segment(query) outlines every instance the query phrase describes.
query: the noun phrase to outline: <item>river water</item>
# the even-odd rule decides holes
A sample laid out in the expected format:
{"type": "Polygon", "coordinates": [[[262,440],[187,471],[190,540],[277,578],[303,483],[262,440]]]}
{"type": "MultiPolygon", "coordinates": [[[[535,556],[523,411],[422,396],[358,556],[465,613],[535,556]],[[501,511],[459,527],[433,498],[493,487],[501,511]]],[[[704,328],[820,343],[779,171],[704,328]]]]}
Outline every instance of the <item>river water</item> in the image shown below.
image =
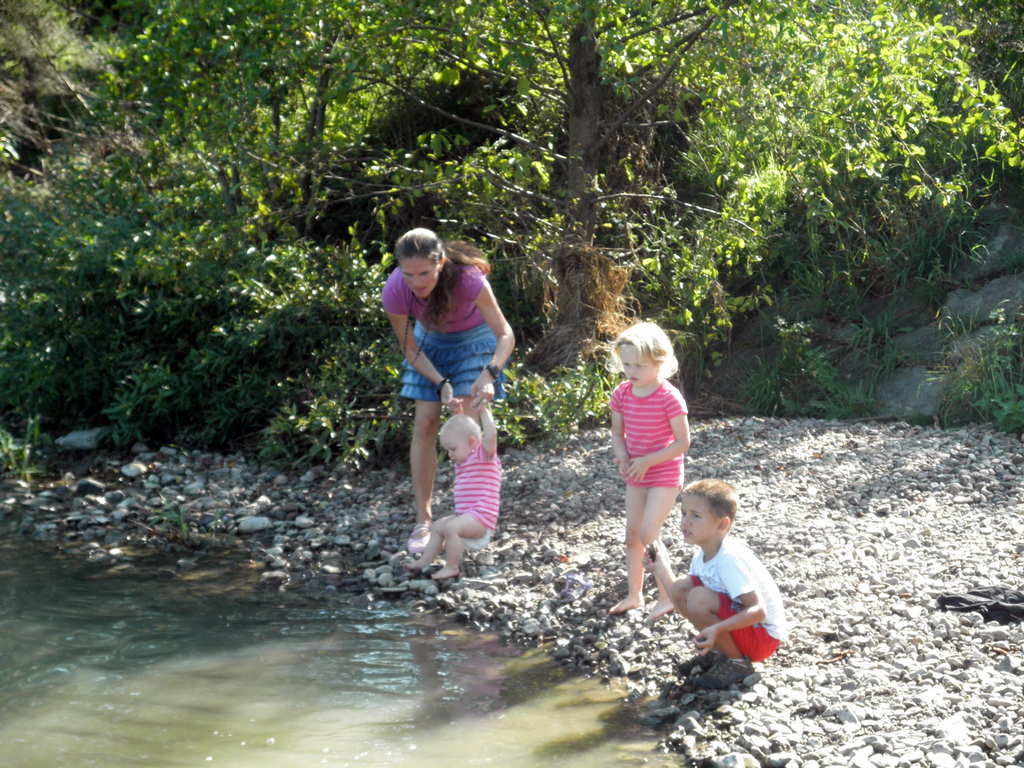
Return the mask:
{"type": "Polygon", "coordinates": [[[566,675],[540,652],[519,653],[491,637],[392,608],[365,610],[342,603],[313,602],[294,594],[260,593],[249,588],[245,568],[214,555],[203,556],[187,569],[149,555],[114,564],[93,563],[0,529],[0,762],[5,768],[215,766],[246,768],[309,766],[474,766],[588,768],[629,765],[678,766],[678,759],[652,751],[658,734],[637,725],[636,712],[622,707],[622,690],[566,675]]]}

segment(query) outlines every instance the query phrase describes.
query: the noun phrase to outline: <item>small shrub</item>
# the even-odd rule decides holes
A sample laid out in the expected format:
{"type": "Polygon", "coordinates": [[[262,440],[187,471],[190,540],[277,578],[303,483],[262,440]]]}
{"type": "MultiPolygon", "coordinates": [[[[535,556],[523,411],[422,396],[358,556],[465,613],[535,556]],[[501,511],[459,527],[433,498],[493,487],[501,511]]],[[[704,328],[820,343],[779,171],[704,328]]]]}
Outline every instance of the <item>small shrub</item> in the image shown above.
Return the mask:
{"type": "Polygon", "coordinates": [[[40,424],[39,418],[35,416],[28,419],[25,426],[24,437],[20,440],[16,438],[4,427],[0,425],[0,476],[13,476],[28,482],[39,470],[34,453],[41,443],[40,424]]]}
{"type": "Polygon", "coordinates": [[[853,331],[847,343],[846,351],[847,359],[864,373],[859,377],[866,385],[868,391],[873,392],[879,380],[893,372],[900,362],[900,356],[893,340],[894,336],[899,330],[895,325],[895,315],[892,309],[871,317],[862,316],[860,321],[853,325],[853,331]]]}
{"type": "Polygon", "coordinates": [[[943,420],[948,423],[961,423],[973,420],[993,422],[999,430],[1014,433],[1024,433],[1024,312],[1007,321],[1002,313],[997,313],[992,331],[979,345],[968,349],[961,364],[952,372],[942,413],[943,420]]]}
{"type": "Polygon", "coordinates": [[[560,368],[544,376],[529,372],[514,364],[508,370],[510,381],[507,403],[497,418],[501,430],[513,444],[520,445],[537,438],[557,439],[568,437],[580,428],[608,423],[608,401],[617,378],[599,362],[583,362],[572,368],[560,368]]]}
{"type": "Polygon", "coordinates": [[[347,344],[339,343],[332,358],[321,367],[317,376],[301,382],[289,382],[283,387],[293,393],[273,414],[259,435],[258,452],[264,461],[300,466],[338,462],[353,466],[384,463],[398,459],[407,449],[412,418],[409,402],[398,397],[400,357],[383,330],[373,342],[354,340],[347,344]]]}
{"type": "Polygon", "coordinates": [[[777,340],[778,352],[773,358],[760,360],[741,390],[741,399],[754,412],[777,416],[808,416],[826,418],[847,418],[864,413],[868,404],[868,396],[862,389],[845,383],[825,350],[814,344],[812,329],[808,322],[789,322],[779,317],[775,322],[774,332],[777,340]]]}

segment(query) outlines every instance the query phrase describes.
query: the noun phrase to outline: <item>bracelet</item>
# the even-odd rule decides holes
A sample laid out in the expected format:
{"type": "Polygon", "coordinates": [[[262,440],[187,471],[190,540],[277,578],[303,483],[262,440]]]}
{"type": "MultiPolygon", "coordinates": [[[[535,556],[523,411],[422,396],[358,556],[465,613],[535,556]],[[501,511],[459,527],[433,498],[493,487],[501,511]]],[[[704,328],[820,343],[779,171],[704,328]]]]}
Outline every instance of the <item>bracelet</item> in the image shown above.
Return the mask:
{"type": "Polygon", "coordinates": [[[447,378],[443,378],[441,382],[437,384],[437,392],[439,396],[445,384],[452,385],[450,378],[445,377],[447,378]]]}
{"type": "Polygon", "coordinates": [[[497,366],[493,364],[489,364],[483,367],[490,375],[495,383],[499,378],[501,373],[501,369],[497,366]]]}

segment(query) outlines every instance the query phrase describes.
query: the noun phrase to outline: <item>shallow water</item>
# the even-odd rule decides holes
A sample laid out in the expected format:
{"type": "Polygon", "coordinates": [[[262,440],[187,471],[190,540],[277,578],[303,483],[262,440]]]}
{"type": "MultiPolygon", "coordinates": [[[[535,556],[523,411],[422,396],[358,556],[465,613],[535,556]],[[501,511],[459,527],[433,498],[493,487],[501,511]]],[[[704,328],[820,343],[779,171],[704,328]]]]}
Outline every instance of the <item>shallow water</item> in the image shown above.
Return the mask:
{"type": "Polygon", "coordinates": [[[390,608],[370,611],[343,604],[313,603],[296,595],[255,593],[245,587],[246,571],[211,554],[186,571],[148,556],[138,564],[89,563],[0,531],[0,762],[7,768],[218,765],[245,768],[308,766],[447,766],[453,765],[549,766],[678,765],[678,760],[652,751],[657,734],[636,725],[635,714],[622,708],[622,690],[567,676],[538,651],[521,655],[493,638],[390,608]]]}

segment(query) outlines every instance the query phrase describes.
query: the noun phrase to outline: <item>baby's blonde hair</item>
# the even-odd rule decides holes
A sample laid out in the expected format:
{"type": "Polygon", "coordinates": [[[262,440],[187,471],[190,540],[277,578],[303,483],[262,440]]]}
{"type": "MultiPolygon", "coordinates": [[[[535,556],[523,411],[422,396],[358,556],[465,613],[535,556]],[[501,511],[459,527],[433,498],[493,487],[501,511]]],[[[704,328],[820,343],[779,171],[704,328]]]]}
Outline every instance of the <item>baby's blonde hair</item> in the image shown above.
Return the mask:
{"type": "Polygon", "coordinates": [[[665,332],[656,324],[649,322],[640,322],[623,331],[612,343],[612,353],[609,366],[614,372],[623,372],[619,351],[622,346],[629,345],[636,349],[641,358],[652,361],[659,366],[662,377],[667,378],[675,374],[679,367],[671,342],[665,332]]]}
{"type": "Polygon", "coordinates": [[[480,425],[472,418],[463,414],[455,414],[446,421],[441,428],[439,435],[442,438],[449,436],[456,439],[468,439],[474,437],[479,441],[482,440],[482,431],[480,425]]]}

